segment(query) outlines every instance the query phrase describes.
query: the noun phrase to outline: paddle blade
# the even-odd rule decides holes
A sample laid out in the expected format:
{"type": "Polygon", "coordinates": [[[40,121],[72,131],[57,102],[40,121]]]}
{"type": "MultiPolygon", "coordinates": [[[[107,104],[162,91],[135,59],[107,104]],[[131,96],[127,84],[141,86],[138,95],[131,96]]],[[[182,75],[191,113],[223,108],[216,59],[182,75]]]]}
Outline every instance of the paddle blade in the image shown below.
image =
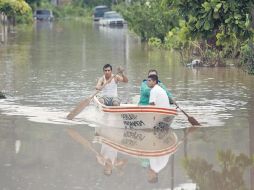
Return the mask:
{"type": "Polygon", "coordinates": [[[190,116],[183,110],[175,103],[175,104],[180,111],[187,117],[189,122],[194,126],[200,126],[201,125],[195,118],[190,116]]]}
{"type": "Polygon", "coordinates": [[[193,117],[189,116],[188,119],[189,122],[194,126],[200,126],[200,123],[193,117]]]}
{"type": "Polygon", "coordinates": [[[91,96],[90,98],[85,99],[80,102],[67,116],[67,119],[70,120],[71,120],[82,111],[85,107],[89,105],[91,100],[91,96]]]}

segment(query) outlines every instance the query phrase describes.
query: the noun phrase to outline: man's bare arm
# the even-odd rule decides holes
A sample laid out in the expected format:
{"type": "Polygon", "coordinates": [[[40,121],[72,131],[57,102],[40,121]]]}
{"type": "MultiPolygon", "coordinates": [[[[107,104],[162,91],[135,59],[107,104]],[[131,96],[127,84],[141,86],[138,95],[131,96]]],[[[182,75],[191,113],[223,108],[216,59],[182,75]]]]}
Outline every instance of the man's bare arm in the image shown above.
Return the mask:
{"type": "Polygon", "coordinates": [[[123,74],[118,74],[117,77],[117,81],[121,82],[128,83],[128,79],[127,76],[126,76],[122,73],[123,74]]]}
{"type": "Polygon", "coordinates": [[[103,85],[103,78],[100,78],[97,83],[96,88],[96,90],[101,90],[101,88],[103,85]]]}

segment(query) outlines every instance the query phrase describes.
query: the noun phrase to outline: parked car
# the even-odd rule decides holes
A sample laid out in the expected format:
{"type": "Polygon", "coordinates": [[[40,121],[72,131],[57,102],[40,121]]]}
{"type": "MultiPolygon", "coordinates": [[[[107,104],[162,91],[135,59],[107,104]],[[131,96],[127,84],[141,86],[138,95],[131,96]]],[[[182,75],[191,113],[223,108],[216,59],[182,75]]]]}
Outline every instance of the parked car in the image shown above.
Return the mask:
{"type": "Polygon", "coordinates": [[[114,11],[107,11],[109,12],[105,12],[103,17],[104,18],[100,19],[99,24],[103,26],[122,27],[124,26],[125,22],[125,21],[122,16],[118,13],[114,11]]]}
{"type": "Polygon", "coordinates": [[[37,20],[52,21],[54,18],[53,14],[51,10],[43,9],[39,9],[35,10],[34,14],[34,18],[37,20]]]}
{"type": "Polygon", "coordinates": [[[93,13],[93,17],[94,21],[98,21],[103,17],[104,13],[110,10],[106,5],[99,5],[101,6],[96,6],[94,9],[93,13]]]}

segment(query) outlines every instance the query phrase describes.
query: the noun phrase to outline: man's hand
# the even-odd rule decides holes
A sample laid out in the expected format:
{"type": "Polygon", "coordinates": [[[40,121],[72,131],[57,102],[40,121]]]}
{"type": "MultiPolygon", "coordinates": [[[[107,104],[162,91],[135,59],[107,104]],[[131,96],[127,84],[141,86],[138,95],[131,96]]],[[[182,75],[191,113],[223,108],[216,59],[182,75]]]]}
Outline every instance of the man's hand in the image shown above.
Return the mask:
{"type": "Polygon", "coordinates": [[[118,67],[117,69],[117,73],[119,74],[116,74],[120,77],[117,77],[117,80],[121,82],[127,83],[128,82],[128,78],[123,74],[124,70],[122,67],[118,67]]]}
{"type": "Polygon", "coordinates": [[[177,106],[178,108],[178,105],[177,105],[175,100],[173,98],[169,97],[169,100],[170,104],[173,104],[177,106]]]}
{"type": "Polygon", "coordinates": [[[120,74],[123,74],[124,70],[121,66],[117,68],[117,72],[120,74]]]}
{"type": "Polygon", "coordinates": [[[96,90],[101,91],[102,90],[102,86],[98,87],[96,87],[96,90]]]}

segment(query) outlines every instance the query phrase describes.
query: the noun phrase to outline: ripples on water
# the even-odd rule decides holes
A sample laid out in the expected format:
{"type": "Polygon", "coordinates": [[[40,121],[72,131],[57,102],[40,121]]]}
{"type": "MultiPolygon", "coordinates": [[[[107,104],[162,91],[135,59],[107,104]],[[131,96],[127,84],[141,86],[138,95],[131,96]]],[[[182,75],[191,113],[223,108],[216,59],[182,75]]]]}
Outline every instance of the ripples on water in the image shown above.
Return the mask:
{"type": "MultiPolygon", "coordinates": [[[[97,110],[95,108],[92,103],[86,108],[72,121],[67,121],[66,116],[70,110],[57,106],[65,103],[56,99],[52,99],[50,94],[45,97],[50,100],[45,100],[40,97],[42,96],[33,96],[29,97],[29,102],[26,100],[28,97],[25,100],[12,98],[5,100],[1,100],[0,110],[2,114],[11,115],[23,115],[31,121],[36,122],[58,124],[66,124],[70,125],[79,124],[87,124],[93,126],[93,123],[87,122],[97,114],[97,110]],[[30,100],[32,102],[37,102],[43,106],[37,106],[29,105],[30,100]],[[22,105],[22,102],[26,102],[26,105],[22,105]]],[[[240,101],[237,102],[232,100],[227,99],[213,100],[208,100],[204,98],[202,100],[196,101],[178,101],[178,103],[182,109],[195,118],[201,123],[202,127],[214,127],[223,126],[226,120],[234,116],[228,111],[236,111],[237,107],[243,106],[247,103],[240,101]]],[[[172,128],[182,128],[187,126],[188,122],[186,116],[179,111],[179,115],[175,119],[172,125],[172,128]]],[[[136,102],[139,96],[138,95],[134,99],[136,102]]]]}

